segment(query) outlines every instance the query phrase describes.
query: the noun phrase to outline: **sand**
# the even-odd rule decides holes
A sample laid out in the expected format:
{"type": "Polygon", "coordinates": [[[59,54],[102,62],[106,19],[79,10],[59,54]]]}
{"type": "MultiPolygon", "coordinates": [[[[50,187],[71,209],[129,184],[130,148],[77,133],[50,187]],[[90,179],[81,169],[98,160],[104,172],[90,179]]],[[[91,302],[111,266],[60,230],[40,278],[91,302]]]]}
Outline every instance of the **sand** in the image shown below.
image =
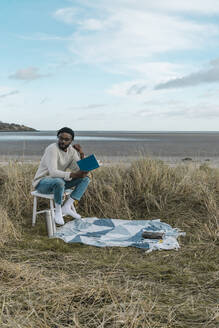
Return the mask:
{"type": "MultiPolygon", "coordinates": [[[[80,138],[80,135],[85,136],[111,137],[128,138],[131,140],[125,141],[123,139],[117,140],[91,140],[75,141],[75,144],[79,142],[87,155],[94,153],[103,163],[130,163],[138,158],[145,156],[163,160],[172,165],[183,163],[207,163],[212,166],[219,167],[219,133],[151,133],[125,132],[93,132],[86,131],[75,134],[80,138]],[[185,158],[190,158],[191,160],[184,161],[185,158]]],[[[52,142],[51,140],[29,140],[25,141],[19,140],[14,141],[8,141],[0,142],[0,162],[6,162],[12,159],[19,161],[32,162],[38,162],[42,155],[46,146],[52,142]]]]}

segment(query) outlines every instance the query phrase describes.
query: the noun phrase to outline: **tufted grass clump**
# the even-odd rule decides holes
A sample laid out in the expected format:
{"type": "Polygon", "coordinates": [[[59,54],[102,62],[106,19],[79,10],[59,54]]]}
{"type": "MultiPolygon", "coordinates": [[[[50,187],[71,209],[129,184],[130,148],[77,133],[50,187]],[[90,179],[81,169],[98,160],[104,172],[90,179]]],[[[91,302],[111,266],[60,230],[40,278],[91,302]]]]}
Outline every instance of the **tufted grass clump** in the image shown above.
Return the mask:
{"type": "MultiPolygon", "coordinates": [[[[48,239],[43,215],[39,216],[35,227],[31,228],[32,209],[31,182],[38,165],[12,162],[0,169],[0,328],[63,328],[67,327],[88,328],[178,328],[198,327],[215,328],[218,324],[218,227],[219,193],[219,171],[206,165],[181,165],[173,168],[160,161],[156,161],[149,158],[142,158],[127,166],[118,165],[100,168],[91,174],[91,182],[85,195],[79,203],[78,211],[86,217],[105,217],[134,220],[139,219],[159,219],[181,229],[186,232],[186,237],[179,237],[180,251],[164,251],[148,253],[134,248],[100,248],[78,244],[67,244],[59,239],[48,239]]],[[[43,208],[47,205],[45,200],[39,203],[39,207],[43,208]]]]}
{"type": "Polygon", "coordinates": [[[19,232],[19,228],[17,227],[16,229],[15,227],[11,220],[8,216],[8,212],[1,206],[0,207],[0,247],[3,247],[6,242],[13,238],[16,239],[18,239],[20,234],[19,232]]]}

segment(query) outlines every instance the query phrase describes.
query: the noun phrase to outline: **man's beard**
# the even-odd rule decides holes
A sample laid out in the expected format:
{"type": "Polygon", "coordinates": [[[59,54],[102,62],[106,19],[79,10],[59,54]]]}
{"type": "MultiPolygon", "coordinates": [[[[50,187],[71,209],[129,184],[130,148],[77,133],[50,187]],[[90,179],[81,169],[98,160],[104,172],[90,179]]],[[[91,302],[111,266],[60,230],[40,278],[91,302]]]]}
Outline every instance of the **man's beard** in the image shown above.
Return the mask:
{"type": "Polygon", "coordinates": [[[59,148],[62,150],[66,150],[69,146],[70,145],[66,145],[64,144],[58,143],[59,148]]]}

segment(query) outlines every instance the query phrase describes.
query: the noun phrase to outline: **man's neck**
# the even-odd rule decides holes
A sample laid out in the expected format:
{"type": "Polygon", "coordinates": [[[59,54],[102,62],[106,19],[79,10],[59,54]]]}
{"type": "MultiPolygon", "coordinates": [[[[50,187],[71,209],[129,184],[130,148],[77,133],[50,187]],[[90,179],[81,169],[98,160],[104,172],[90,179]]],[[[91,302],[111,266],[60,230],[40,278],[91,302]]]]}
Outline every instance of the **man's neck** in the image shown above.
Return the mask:
{"type": "Polygon", "coordinates": [[[68,147],[64,149],[60,148],[58,144],[57,145],[59,149],[60,150],[66,152],[67,152],[70,145],[68,147]]]}

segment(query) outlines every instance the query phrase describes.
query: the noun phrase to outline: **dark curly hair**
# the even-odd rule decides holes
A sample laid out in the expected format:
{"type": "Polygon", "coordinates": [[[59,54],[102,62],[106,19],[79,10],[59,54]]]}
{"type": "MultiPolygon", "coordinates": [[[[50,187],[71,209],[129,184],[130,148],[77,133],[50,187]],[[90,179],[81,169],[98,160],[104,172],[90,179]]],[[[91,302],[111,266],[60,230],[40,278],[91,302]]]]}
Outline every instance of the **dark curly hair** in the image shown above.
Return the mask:
{"type": "Polygon", "coordinates": [[[74,135],[75,135],[73,130],[72,129],[67,127],[65,127],[61,128],[59,131],[58,129],[57,136],[59,136],[59,134],[63,133],[67,133],[71,135],[72,136],[72,140],[74,140],[74,135]]]}

